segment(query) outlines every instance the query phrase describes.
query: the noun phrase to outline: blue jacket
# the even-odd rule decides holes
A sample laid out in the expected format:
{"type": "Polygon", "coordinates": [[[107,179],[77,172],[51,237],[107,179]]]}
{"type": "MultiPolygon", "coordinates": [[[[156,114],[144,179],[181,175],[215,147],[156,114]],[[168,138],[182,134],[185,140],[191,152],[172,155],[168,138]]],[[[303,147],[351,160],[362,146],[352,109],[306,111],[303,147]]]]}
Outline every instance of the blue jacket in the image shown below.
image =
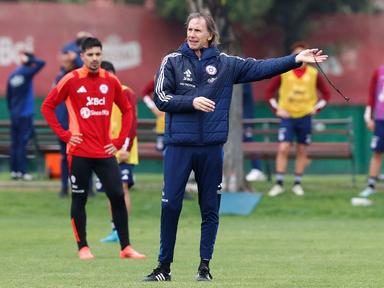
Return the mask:
{"type": "Polygon", "coordinates": [[[45,64],[45,61],[36,58],[32,58],[29,62],[30,65],[22,65],[16,68],[10,75],[7,82],[7,92],[6,96],[8,109],[10,113],[11,118],[24,117],[29,117],[33,116],[34,112],[34,105],[33,82],[33,77],[42,69],[45,64]]]}
{"type": "MultiPolygon", "coordinates": [[[[69,126],[69,118],[68,113],[65,102],[66,101],[62,102],[56,107],[55,112],[57,118],[63,129],[68,130],[69,126]]],[[[61,69],[59,73],[56,77],[54,83],[55,87],[58,83],[68,72],[62,69],[61,69]]]]}
{"type": "MultiPolygon", "coordinates": [[[[56,106],[55,113],[59,122],[63,128],[63,129],[67,130],[69,126],[69,120],[68,111],[65,102],[61,102],[57,107],[56,106]]],[[[77,55],[73,62],[74,69],[78,69],[78,68],[82,67],[83,63],[80,56],[81,50],[79,46],[74,42],[71,42],[67,44],[62,48],[62,53],[65,54],[71,52],[75,52],[77,55]]],[[[55,80],[55,85],[70,71],[66,71],[62,66],[59,73],[56,77],[55,80]]]]}
{"type": "Polygon", "coordinates": [[[229,111],[234,84],[255,81],[269,78],[300,66],[301,64],[295,63],[295,55],[265,60],[256,60],[252,58],[243,58],[222,53],[215,47],[203,49],[200,60],[185,42],[177,51],[166,56],[163,60],[157,75],[154,96],[154,101],[159,109],[166,112],[165,135],[165,143],[177,145],[207,145],[222,144],[227,141],[229,122],[229,111]],[[194,110],[193,104],[194,97],[203,96],[215,101],[215,111],[210,113],[194,110]]]}

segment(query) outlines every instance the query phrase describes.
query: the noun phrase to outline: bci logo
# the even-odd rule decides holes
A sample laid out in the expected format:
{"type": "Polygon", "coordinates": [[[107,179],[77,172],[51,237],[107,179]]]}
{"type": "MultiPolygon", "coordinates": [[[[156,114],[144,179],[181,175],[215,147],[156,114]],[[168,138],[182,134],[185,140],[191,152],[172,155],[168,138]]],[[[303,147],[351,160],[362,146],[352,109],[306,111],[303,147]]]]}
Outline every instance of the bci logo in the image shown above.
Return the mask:
{"type": "Polygon", "coordinates": [[[0,36],[0,66],[8,66],[14,64],[19,64],[19,52],[22,51],[34,51],[34,41],[32,36],[27,36],[24,40],[16,42],[10,37],[4,36],[0,36]]]}
{"type": "Polygon", "coordinates": [[[86,106],[90,106],[92,105],[96,106],[101,105],[105,105],[105,97],[101,98],[93,97],[87,97],[87,101],[86,106]]]}

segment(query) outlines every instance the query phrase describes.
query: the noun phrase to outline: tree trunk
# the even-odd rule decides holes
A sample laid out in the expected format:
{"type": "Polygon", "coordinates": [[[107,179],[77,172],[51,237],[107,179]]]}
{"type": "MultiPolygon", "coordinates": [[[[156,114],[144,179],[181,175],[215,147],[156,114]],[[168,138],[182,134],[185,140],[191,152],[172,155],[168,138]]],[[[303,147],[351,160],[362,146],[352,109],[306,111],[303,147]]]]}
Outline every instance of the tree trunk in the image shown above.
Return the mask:
{"type": "MultiPolygon", "coordinates": [[[[232,192],[249,190],[247,187],[244,176],[243,162],[244,160],[242,148],[243,129],[242,128],[242,104],[242,92],[243,90],[241,85],[235,85],[233,92],[230,111],[229,128],[229,132],[228,141],[224,148],[224,173],[223,190],[232,192]]],[[[224,3],[224,1],[216,0],[187,0],[190,12],[201,12],[210,13],[214,19],[218,28],[221,38],[221,44],[220,49],[225,52],[236,55],[241,55],[241,50],[238,44],[239,42],[236,36],[233,28],[228,18],[227,8],[224,3]]]]}

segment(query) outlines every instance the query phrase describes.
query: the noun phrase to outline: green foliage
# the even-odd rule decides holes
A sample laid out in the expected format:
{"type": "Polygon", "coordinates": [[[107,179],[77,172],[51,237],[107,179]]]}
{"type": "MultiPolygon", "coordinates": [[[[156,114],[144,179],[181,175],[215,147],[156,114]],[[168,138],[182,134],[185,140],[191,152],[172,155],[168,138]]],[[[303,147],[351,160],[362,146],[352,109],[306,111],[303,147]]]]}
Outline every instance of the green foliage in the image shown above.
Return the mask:
{"type": "MultiPolygon", "coordinates": [[[[64,3],[68,3],[83,4],[89,2],[89,0],[17,0],[15,1],[22,2],[45,2],[64,3]]],[[[145,0],[114,0],[115,3],[131,4],[138,5],[143,5],[144,1],[145,0]]],[[[6,1],[4,0],[0,0],[0,2],[12,2],[16,0],[10,0],[6,1]]]]}
{"type": "Polygon", "coordinates": [[[231,1],[227,1],[229,18],[233,22],[239,22],[243,24],[248,27],[254,27],[258,25],[262,21],[265,14],[270,10],[274,0],[233,0],[231,1]]]}
{"type": "Polygon", "coordinates": [[[346,13],[369,12],[371,11],[371,0],[326,0],[322,1],[314,0],[299,1],[295,0],[274,0],[268,11],[263,16],[264,22],[268,19],[270,23],[276,24],[282,29],[283,45],[287,53],[289,52],[289,48],[292,43],[305,37],[307,30],[309,27],[308,23],[313,15],[326,14],[346,13]]]}
{"type": "MultiPolygon", "coordinates": [[[[227,0],[223,1],[218,0],[209,2],[216,2],[216,5],[223,4],[227,6],[230,21],[240,23],[250,30],[256,33],[261,29],[265,29],[268,25],[274,24],[282,30],[282,43],[286,52],[289,52],[289,48],[292,43],[304,37],[310,28],[308,24],[311,17],[316,14],[327,13],[345,13],[372,12],[371,0],[323,0],[325,1],[311,0],[302,1],[294,0],[227,0]]],[[[157,5],[158,13],[162,16],[167,19],[181,22],[185,21],[188,10],[187,1],[173,0],[158,0],[157,5]]]]}
{"type": "Polygon", "coordinates": [[[188,13],[188,8],[186,2],[187,1],[173,0],[157,0],[157,4],[156,5],[158,13],[163,17],[169,21],[176,21],[181,23],[185,23],[184,22],[188,13]]]}

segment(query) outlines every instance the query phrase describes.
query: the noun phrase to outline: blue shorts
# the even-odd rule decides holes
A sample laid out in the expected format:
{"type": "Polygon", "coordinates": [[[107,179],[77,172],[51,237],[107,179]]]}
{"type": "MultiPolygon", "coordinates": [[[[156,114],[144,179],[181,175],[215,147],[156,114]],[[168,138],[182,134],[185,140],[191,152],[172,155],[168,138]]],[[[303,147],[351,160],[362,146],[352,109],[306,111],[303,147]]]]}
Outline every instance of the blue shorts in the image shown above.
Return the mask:
{"type": "Polygon", "coordinates": [[[383,153],[384,151],[384,120],[376,120],[375,123],[375,127],[373,135],[371,141],[371,149],[376,152],[383,153]]]}
{"type": "MultiPolygon", "coordinates": [[[[130,188],[133,187],[135,183],[134,178],[135,178],[133,172],[135,165],[131,164],[124,163],[120,163],[119,165],[121,176],[121,178],[122,182],[127,184],[129,189],[130,188]]],[[[104,192],[104,190],[102,184],[98,178],[97,177],[95,185],[98,192],[104,192]]]]}
{"type": "Polygon", "coordinates": [[[278,133],[278,142],[293,142],[296,136],[296,142],[300,144],[305,144],[307,145],[311,143],[311,124],[312,116],[308,115],[300,118],[281,118],[280,126],[278,133]]]}

